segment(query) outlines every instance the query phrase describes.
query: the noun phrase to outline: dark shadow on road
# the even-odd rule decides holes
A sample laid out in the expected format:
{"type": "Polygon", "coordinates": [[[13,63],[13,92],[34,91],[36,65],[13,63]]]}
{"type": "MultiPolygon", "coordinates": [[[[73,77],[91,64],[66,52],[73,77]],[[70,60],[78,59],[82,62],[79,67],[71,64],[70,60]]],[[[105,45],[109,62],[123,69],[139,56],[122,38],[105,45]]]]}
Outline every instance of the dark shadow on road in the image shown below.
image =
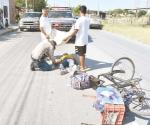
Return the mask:
{"type": "Polygon", "coordinates": [[[135,114],[130,112],[126,112],[123,120],[123,125],[130,123],[134,121],[135,121],[135,114]]]}
{"type": "Polygon", "coordinates": [[[81,123],[81,125],[94,125],[96,124],[91,124],[85,123],[81,123]]]}
{"type": "MultiPolygon", "coordinates": [[[[29,30],[25,31],[27,30],[23,31],[16,31],[5,34],[1,36],[0,37],[0,42],[11,42],[7,40],[9,40],[15,38],[19,38],[23,37],[20,35],[18,35],[24,32],[28,32],[31,33],[31,34],[35,32],[40,32],[36,30],[27,31],[29,30]]],[[[24,34],[25,36],[28,34],[24,34]]]]}
{"type": "Polygon", "coordinates": [[[29,30],[25,29],[22,31],[20,32],[40,32],[40,30],[31,29],[29,30]]]}
{"type": "MultiPolygon", "coordinates": [[[[5,34],[0,37],[0,42],[8,42],[8,40],[11,40],[10,39],[18,37],[18,36],[21,32],[14,31],[14,32],[9,33],[5,34]]],[[[10,42],[11,41],[9,41],[9,42],[10,42]]]]}
{"type": "MultiPolygon", "coordinates": [[[[87,58],[86,59],[86,66],[90,69],[87,71],[95,70],[96,69],[111,68],[111,67],[113,63],[100,61],[95,60],[87,58]]],[[[79,59],[77,55],[75,54],[70,54],[73,55],[75,61],[75,65],[76,63],[78,66],[79,62],[79,59]]],[[[47,64],[45,65],[47,66],[41,66],[44,67],[44,70],[42,69],[39,71],[46,71],[45,68],[45,67],[49,67],[51,65],[47,64]]],[[[60,55],[58,55],[54,57],[58,59],[59,57],[60,59],[60,55]]],[[[57,65],[56,68],[57,69],[58,69],[57,65]]],[[[51,71],[53,70],[49,70],[47,71],[51,71]]]]}
{"type": "Polygon", "coordinates": [[[147,125],[150,125],[150,118],[149,118],[145,116],[146,117],[138,115],[132,112],[126,112],[125,117],[124,115],[123,125],[126,125],[127,124],[135,121],[135,117],[142,119],[149,122],[148,123],[147,125]]]}
{"type": "Polygon", "coordinates": [[[150,120],[149,120],[147,125],[150,125],[150,120]]]}
{"type": "Polygon", "coordinates": [[[93,40],[91,36],[89,34],[88,37],[88,41],[89,43],[93,42],[93,40]]]}
{"type": "Polygon", "coordinates": [[[113,63],[100,61],[95,60],[87,58],[86,59],[86,64],[89,69],[90,67],[90,70],[99,69],[111,67],[113,63]]]}

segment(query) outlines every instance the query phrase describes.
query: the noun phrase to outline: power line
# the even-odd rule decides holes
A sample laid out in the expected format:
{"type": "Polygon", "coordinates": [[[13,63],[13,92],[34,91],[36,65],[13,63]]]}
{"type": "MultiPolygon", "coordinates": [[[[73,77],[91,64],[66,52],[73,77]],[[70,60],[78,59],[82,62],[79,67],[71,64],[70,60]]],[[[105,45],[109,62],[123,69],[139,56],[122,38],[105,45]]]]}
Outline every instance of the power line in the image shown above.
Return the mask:
{"type": "Polygon", "coordinates": [[[26,13],[28,10],[28,0],[25,0],[26,9],[26,13]]]}
{"type": "Polygon", "coordinates": [[[148,0],[146,2],[146,7],[149,8],[150,7],[149,4],[150,1],[148,0]]]}

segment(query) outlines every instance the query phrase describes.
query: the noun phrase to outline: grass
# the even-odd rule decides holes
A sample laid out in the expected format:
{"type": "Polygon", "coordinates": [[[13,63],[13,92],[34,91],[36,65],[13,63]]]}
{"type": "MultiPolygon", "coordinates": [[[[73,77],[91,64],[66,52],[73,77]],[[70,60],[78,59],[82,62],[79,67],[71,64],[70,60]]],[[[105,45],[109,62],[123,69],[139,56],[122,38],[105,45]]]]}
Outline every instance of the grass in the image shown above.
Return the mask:
{"type": "Polygon", "coordinates": [[[104,24],[104,29],[111,32],[120,34],[129,38],[142,42],[148,44],[150,44],[150,26],[142,26],[132,25],[116,24],[104,24]]]}

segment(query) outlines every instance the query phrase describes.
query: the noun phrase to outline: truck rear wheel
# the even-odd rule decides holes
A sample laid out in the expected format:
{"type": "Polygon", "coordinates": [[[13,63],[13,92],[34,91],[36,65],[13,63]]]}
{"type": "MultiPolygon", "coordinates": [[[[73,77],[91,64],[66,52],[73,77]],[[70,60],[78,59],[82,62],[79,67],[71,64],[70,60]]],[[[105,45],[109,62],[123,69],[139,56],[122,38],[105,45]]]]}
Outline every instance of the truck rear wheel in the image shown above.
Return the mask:
{"type": "Polygon", "coordinates": [[[23,31],[25,29],[20,28],[20,31],[23,31]]]}

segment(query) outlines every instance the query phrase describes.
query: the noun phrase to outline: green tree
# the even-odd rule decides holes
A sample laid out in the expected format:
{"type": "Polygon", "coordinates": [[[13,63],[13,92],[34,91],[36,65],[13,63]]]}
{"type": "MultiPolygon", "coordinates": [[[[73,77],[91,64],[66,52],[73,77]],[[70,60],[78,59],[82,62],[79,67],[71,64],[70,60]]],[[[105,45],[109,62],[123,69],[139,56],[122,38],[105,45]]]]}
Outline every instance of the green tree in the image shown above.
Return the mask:
{"type": "Polygon", "coordinates": [[[19,7],[25,7],[25,1],[23,0],[16,0],[16,6],[19,7]]]}
{"type": "Polygon", "coordinates": [[[79,14],[80,9],[80,5],[79,5],[73,8],[73,14],[76,16],[80,15],[79,14]]]}
{"type": "MultiPolygon", "coordinates": [[[[27,0],[28,5],[28,9],[34,9],[34,11],[41,11],[43,7],[44,8],[45,8],[47,4],[47,0],[27,0]]],[[[26,0],[16,0],[16,5],[17,7],[21,7],[21,8],[26,6],[25,3],[26,0]]]]}
{"type": "Polygon", "coordinates": [[[124,9],[123,12],[124,15],[128,15],[129,13],[128,9],[124,9]]]}
{"type": "Polygon", "coordinates": [[[113,9],[115,10],[108,11],[108,14],[115,17],[119,16],[120,14],[124,14],[124,10],[120,9],[113,9]]]}
{"type": "Polygon", "coordinates": [[[129,11],[128,14],[135,15],[136,15],[136,13],[132,11],[129,11]]]}
{"type": "Polygon", "coordinates": [[[147,12],[144,10],[140,10],[137,15],[139,16],[137,17],[140,17],[146,15],[147,12]]]}
{"type": "Polygon", "coordinates": [[[35,4],[34,9],[36,11],[42,11],[42,9],[46,7],[47,3],[45,0],[37,0],[35,4]]]}
{"type": "Polygon", "coordinates": [[[123,14],[124,11],[121,9],[114,9],[113,12],[115,15],[123,14]]]}

